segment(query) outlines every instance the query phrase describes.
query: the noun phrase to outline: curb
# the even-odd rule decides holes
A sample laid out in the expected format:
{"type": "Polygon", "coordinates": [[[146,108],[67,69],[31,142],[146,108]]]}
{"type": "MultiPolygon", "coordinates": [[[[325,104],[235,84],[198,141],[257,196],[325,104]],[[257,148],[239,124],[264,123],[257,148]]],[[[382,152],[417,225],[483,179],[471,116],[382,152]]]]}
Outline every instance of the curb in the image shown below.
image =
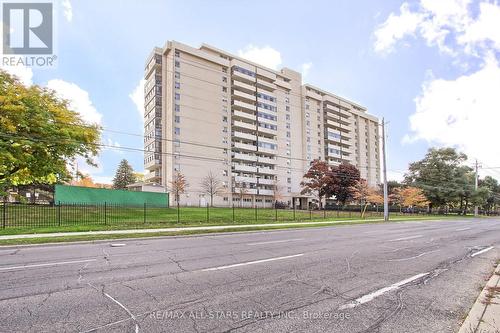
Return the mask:
{"type": "Polygon", "coordinates": [[[497,291],[492,293],[491,289],[500,287],[500,263],[498,263],[496,269],[476,300],[469,313],[462,325],[458,333],[475,333],[498,332],[500,331],[500,293],[497,291]]]}

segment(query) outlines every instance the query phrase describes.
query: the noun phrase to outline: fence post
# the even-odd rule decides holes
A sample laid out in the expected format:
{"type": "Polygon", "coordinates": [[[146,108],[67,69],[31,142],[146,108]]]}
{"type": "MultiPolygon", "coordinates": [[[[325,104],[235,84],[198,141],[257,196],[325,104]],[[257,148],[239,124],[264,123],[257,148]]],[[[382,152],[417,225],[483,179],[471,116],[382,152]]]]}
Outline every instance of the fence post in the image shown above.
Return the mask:
{"type": "Polygon", "coordinates": [[[340,207],[341,206],[337,205],[337,218],[339,218],[340,214],[340,207]]]}
{"type": "Polygon", "coordinates": [[[144,211],[143,209],[144,215],[144,224],[146,224],[146,202],[144,202],[144,211]]]}
{"type": "Polygon", "coordinates": [[[7,206],[6,201],[4,198],[3,205],[3,223],[2,221],[3,229],[7,228],[6,227],[6,212],[7,206]]]}
{"type": "Polygon", "coordinates": [[[296,212],[295,209],[296,211],[295,205],[295,201],[293,204],[293,219],[295,222],[296,216],[296,212]]]}
{"type": "Polygon", "coordinates": [[[57,212],[58,226],[61,226],[61,205],[60,201],[58,201],[57,208],[57,212]]]}
{"type": "Polygon", "coordinates": [[[324,207],[323,210],[324,214],[322,215],[324,215],[324,219],[326,219],[326,210],[324,207]]]}
{"type": "Polygon", "coordinates": [[[275,221],[279,220],[278,219],[278,208],[276,207],[276,203],[275,206],[275,221]]]}
{"type": "Polygon", "coordinates": [[[107,224],[107,202],[104,202],[104,220],[106,226],[107,224]]]}
{"type": "Polygon", "coordinates": [[[206,205],[206,210],[207,222],[209,222],[209,206],[208,201],[206,205]]]}
{"type": "Polygon", "coordinates": [[[235,220],[235,209],[234,202],[233,200],[232,207],[232,221],[234,224],[235,220]]]}
{"type": "Polygon", "coordinates": [[[309,220],[312,220],[312,210],[313,209],[309,208],[309,220]]]}
{"type": "Polygon", "coordinates": [[[257,204],[255,201],[255,220],[257,223],[258,219],[257,204]]]}

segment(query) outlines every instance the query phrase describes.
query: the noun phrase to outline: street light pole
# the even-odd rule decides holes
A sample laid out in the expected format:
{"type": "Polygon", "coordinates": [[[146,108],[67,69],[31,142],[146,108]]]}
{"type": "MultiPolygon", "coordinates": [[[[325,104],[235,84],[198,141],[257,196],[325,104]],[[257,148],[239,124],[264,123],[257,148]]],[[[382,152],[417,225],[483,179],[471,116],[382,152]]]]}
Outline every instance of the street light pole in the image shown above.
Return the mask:
{"type": "Polygon", "coordinates": [[[385,135],[385,120],[383,117],[382,122],[382,142],[383,164],[383,184],[384,206],[384,221],[389,221],[388,197],[387,174],[386,148],[385,135]]]}

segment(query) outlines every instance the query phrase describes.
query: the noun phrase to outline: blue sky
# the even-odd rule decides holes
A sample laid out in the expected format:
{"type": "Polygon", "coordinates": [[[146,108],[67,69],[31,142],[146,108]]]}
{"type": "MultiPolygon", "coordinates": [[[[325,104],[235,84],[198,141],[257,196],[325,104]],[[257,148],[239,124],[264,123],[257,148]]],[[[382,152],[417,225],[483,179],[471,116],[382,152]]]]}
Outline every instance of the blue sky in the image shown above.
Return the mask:
{"type": "MultiPolygon", "coordinates": [[[[388,121],[388,142],[389,174],[392,179],[401,177],[409,162],[422,158],[430,145],[453,145],[478,158],[488,166],[500,166],[500,150],[479,148],[487,137],[500,138],[492,127],[478,129],[480,121],[476,107],[481,108],[481,117],[498,114],[498,97],[490,88],[482,86],[483,82],[500,83],[500,70],[498,64],[500,45],[500,25],[500,11],[498,5],[489,1],[443,0],[437,5],[428,0],[403,2],[394,0],[373,1],[141,1],[63,0],[58,7],[58,66],[54,69],[34,70],[32,82],[60,90],[63,96],[75,99],[75,105],[81,112],[90,114],[90,119],[98,119],[106,129],[142,134],[142,117],[131,97],[143,75],[144,60],[154,46],[163,46],[164,42],[172,39],[194,46],[207,43],[236,54],[253,49],[266,63],[266,57],[279,55],[272,62],[279,67],[285,66],[298,70],[309,67],[304,81],[355,101],[367,107],[369,112],[388,121]],[[464,129],[472,126],[470,135],[480,135],[472,144],[464,139],[464,129]]],[[[136,170],[143,171],[143,153],[106,150],[99,156],[99,169],[86,169],[98,182],[111,179],[120,159],[127,158],[136,170]]],[[[107,144],[142,148],[142,137],[103,131],[103,139],[107,144]]],[[[500,172],[491,169],[483,172],[500,178],[500,172]]]]}

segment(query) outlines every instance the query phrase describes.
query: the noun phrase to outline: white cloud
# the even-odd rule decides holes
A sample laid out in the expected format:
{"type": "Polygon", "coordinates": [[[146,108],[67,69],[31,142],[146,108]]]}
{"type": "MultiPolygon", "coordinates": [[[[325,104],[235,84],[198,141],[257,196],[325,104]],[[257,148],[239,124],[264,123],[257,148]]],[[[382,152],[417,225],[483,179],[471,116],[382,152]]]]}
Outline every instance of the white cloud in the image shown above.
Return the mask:
{"type": "Polygon", "coordinates": [[[141,117],[141,120],[144,120],[144,92],[145,80],[141,79],[136,87],[133,91],[133,92],[129,94],[129,98],[132,100],[136,107],[141,117]]]}
{"type": "Polygon", "coordinates": [[[470,8],[472,0],[421,0],[412,11],[409,4],[405,2],[401,6],[399,13],[391,13],[383,24],[379,26],[374,33],[375,41],[374,48],[376,52],[383,53],[391,52],[398,41],[402,40],[409,36],[421,36],[426,43],[430,46],[437,46],[440,51],[447,54],[456,55],[464,51],[459,45],[460,41],[474,23],[470,8]]]}
{"type": "Polygon", "coordinates": [[[277,70],[282,63],[281,55],[279,51],[276,50],[269,46],[260,47],[249,44],[243,50],[239,50],[238,53],[239,56],[246,59],[267,67],[277,70]]]}
{"type": "Polygon", "coordinates": [[[8,73],[17,77],[25,86],[29,86],[33,84],[33,72],[31,68],[30,67],[26,67],[22,65],[14,66],[8,66],[0,65],[0,68],[8,73]]]}
{"type": "Polygon", "coordinates": [[[408,3],[403,3],[400,8],[400,14],[398,15],[391,13],[385,22],[377,28],[374,34],[375,36],[375,43],[374,47],[376,52],[388,52],[392,50],[397,41],[409,35],[413,35],[416,31],[423,19],[423,15],[419,13],[415,13],[410,11],[408,3]]]}
{"type": "Polygon", "coordinates": [[[71,0],[62,0],[63,13],[65,17],[68,22],[71,22],[73,17],[72,5],[70,1],[71,0]]]}
{"type": "Polygon", "coordinates": [[[498,137],[498,124],[500,124],[500,114],[497,110],[500,103],[500,95],[497,90],[500,85],[500,66],[494,56],[489,55],[481,69],[474,73],[461,76],[453,80],[431,79],[423,84],[422,93],[415,99],[416,111],[410,118],[411,134],[405,137],[404,141],[410,143],[419,140],[424,140],[432,144],[447,146],[454,146],[460,149],[468,155],[490,165],[497,165],[500,161],[500,146],[496,144],[495,138],[498,137]]]}
{"type": "Polygon", "coordinates": [[[459,43],[463,44],[471,48],[478,44],[485,48],[484,43],[491,42],[493,47],[500,51],[500,6],[490,3],[480,3],[480,13],[477,20],[473,21],[463,35],[458,38],[459,43]]]}
{"type": "Polygon", "coordinates": [[[311,63],[313,62],[306,62],[308,63],[303,63],[301,66],[301,70],[303,80],[308,75],[311,68],[313,64],[311,63]]]}
{"type": "Polygon", "coordinates": [[[82,89],[74,83],[68,82],[58,79],[53,79],[48,82],[47,87],[56,91],[56,94],[61,98],[67,99],[69,101],[69,105],[71,109],[79,113],[85,122],[100,124],[102,119],[102,115],[97,111],[89,97],[88,92],[82,89]]]}

